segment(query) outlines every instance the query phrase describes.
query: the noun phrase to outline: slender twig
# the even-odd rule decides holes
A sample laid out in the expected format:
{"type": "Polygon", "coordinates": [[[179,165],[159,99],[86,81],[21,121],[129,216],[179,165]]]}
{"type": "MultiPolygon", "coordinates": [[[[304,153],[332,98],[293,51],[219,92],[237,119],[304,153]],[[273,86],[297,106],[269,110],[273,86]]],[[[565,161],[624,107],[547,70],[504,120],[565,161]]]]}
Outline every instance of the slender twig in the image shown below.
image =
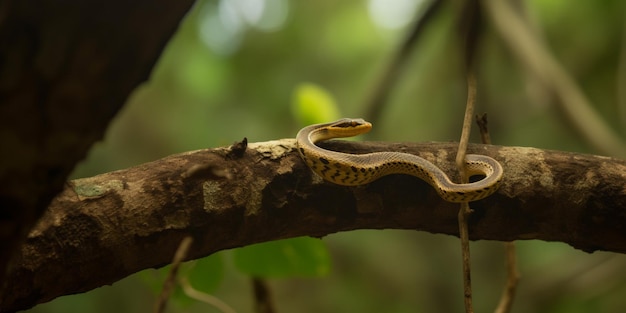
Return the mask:
{"type": "Polygon", "coordinates": [[[465,115],[464,117],[463,124],[462,132],[459,144],[459,148],[456,157],[456,164],[458,169],[463,169],[460,173],[461,175],[462,183],[467,183],[469,178],[464,171],[465,167],[465,158],[471,130],[472,119],[474,110],[474,106],[476,95],[476,81],[475,77],[473,73],[469,72],[467,80],[468,92],[465,115]]]}
{"type": "Polygon", "coordinates": [[[467,69],[474,68],[474,57],[476,53],[482,26],[482,18],[481,14],[480,1],[476,0],[467,0],[460,6],[461,11],[460,18],[458,25],[458,32],[461,42],[463,42],[463,49],[464,63],[467,69]]]}
{"type": "Polygon", "coordinates": [[[471,211],[468,201],[460,204],[460,208],[458,214],[458,222],[462,253],[463,283],[464,299],[465,313],[473,313],[472,297],[471,270],[471,259],[469,242],[468,227],[467,220],[471,211]]]}
{"type": "Polygon", "coordinates": [[[236,311],[226,303],[220,299],[216,297],[206,293],[196,290],[189,282],[186,277],[181,277],[178,281],[185,294],[189,297],[198,301],[203,302],[212,306],[224,313],[236,313],[236,311]]]}
{"type": "Polygon", "coordinates": [[[269,288],[266,282],[262,278],[254,277],[252,280],[254,292],[255,306],[255,313],[274,313],[275,311],[269,288]]]}
{"type": "MultiPolygon", "coordinates": [[[[471,213],[468,201],[460,204],[458,215],[458,222],[462,253],[463,273],[465,311],[469,313],[473,312],[472,301],[471,274],[471,269],[469,239],[467,219],[471,213]]],[[[476,94],[476,82],[472,72],[469,70],[467,79],[468,89],[468,94],[462,132],[456,159],[456,163],[460,173],[462,183],[466,183],[470,180],[465,169],[465,157],[470,134],[476,94]]]]}
{"type": "Polygon", "coordinates": [[[171,264],[170,270],[166,279],[163,285],[163,288],[157,300],[155,308],[155,313],[160,313],[164,312],[166,306],[169,298],[171,294],[174,289],[176,282],[176,278],[180,265],[187,256],[190,247],[193,242],[193,238],[187,235],[181,242],[175,254],[171,264]]]}
{"type": "MultiPolygon", "coordinates": [[[[466,1],[462,7],[459,32],[460,41],[464,44],[463,56],[464,56],[465,71],[467,79],[467,99],[462,131],[455,161],[461,178],[461,183],[469,183],[469,176],[466,169],[465,158],[470,135],[476,95],[477,90],[476,85],[476,81],[473,70],[474,66],[474,56],[480,31],[480,10],[478,1],[473,0],[471,1],[466,1]]],[[[464,303],[466,313],[473,313],[471,278],[471,262],[469,240],[469,229],[467,221],[471,212],[468,201],[460,204],[457,220],[458,218],[459,235],[461,244],[463,275],[464,303]]]]}
{"type": "Polygon", "coordinates": [[[417,20],[412,29],[379,79],[372,89],[373,91],[367,99],[367,103],[363,106],[367,109],[364,117],[375,125],[381,114],[382,109],[388,98],[393,86],[399,78],[412,51],[416,45],[417,41],[423,33],[425,28],[439,9],[444,0],[434,0],[426,10],[421,18],[417,20]]]}
{"type": "MultiPolygon", "coordinates": [[[[499,303],[494,313],[508,313],[511,309],[520,275],[517,268],[515,242],[504,242],[506,259],[507,277],[507,282],[499,303]]],[[[483,144],[491,144],[490,134],[488,128],[487,114],[485,113],[480,116],[476,115],[476,121],[479,127],[481,138],[483,144]]]]}
{"type": "Polygon", "coordinates": [[[481,136],[481,142],[485,144],[491,144],[491,139],[490,134],[488,130],[488,126],[487,113],[485,113],[481,115],[476,115],[475,119],[476,119],[477,126],[479,127],[479,132],[481,136]]]}
{"type": "Polygon", "coordinates": [[[510,312],[516,292],[518,283],[520,276],[519,272],[517,268],[516,253],[516,248],[514,242],[504,242],[506,258],[507,278],[507,282],[499,303],[494,313],[506,313],[510,312]]]}
{"type": "Polygon", "coordinates": [[[532,32],[527,25],[510,6],[510,1],[494,0],[487,0],[483,3],[497,30],[505,42],[510,46],[512,51],[525,65],[529,67],[542,82],[546,86],[555,94],[559,101],[557,101],[565,115],[588,143],[604,153],[615,156],[626,157],[626,144],[606,123],[593,107],[582,91],[541,41],[532,32]]]}

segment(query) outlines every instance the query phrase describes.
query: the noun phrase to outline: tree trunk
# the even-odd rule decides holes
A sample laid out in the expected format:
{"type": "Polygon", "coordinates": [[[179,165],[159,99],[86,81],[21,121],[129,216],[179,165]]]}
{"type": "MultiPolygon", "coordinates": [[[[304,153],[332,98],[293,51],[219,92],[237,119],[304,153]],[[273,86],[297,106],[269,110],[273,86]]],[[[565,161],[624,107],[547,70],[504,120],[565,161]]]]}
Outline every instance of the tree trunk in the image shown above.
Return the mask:
{"type": "Polygon", "coordinates": [[[14,287],[5,285],[4,276],[14,253],[56,194],[61,191],[68,175],[79,160],[84,158],[91,145],[102,137],[109,122],[125,102],[132,90],[147,78],[162,50],[193,1],[130,1],[118,2],[94,0],[86,1],[33,1],[5,0],[0,3],[0,139],[2,149],[0,153],[0,280],[0,295],[4,289],[14,287]]]}

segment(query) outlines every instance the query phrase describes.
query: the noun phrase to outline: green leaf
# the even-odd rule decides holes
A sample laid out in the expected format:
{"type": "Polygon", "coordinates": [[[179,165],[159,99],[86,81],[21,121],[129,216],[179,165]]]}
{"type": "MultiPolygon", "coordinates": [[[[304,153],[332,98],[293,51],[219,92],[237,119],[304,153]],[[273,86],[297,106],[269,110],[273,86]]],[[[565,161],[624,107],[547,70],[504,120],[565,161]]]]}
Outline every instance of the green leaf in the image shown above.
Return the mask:
{"type": "Polygon", "coordinates": [[[296,87],[293,95],[292,110],[297,121],[302,125],[307,125],[332,121],[341,117],[340,111],[334,99],[331,94],[320,86],[310,83],[302,83],[296,87]]]}
{"type": "Polygon", "coordinates": [[[243,247],[234,251],[234,263],[239,270],[245,273],[253,276],[270,278],[299,276],[302,277],[311,277],[322,276],[328,274],[330,270],[330,256],[326,246],[321,240],[308,237],[299,237],[290,239],[269,242],[243,247]]]}

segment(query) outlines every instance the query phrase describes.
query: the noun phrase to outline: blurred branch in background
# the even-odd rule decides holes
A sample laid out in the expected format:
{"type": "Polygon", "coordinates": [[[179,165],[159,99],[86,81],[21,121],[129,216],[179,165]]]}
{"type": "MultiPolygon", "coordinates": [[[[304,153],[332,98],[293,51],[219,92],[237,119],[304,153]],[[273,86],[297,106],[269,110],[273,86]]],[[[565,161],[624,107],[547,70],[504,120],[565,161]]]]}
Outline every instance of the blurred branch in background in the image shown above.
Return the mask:
{"type": "Polygon", "coordinates": [[[537,78],[556,95],[561,109],[587,142],[603,153],[626,159],[626,144],[608,125],[594,109],[590,102],[575,82],[560,65],[547,48],[531,31],[526,22],[522,20],[511,6],[510,1],[484,0],[486,10],[502,37],[508,44],[519,59],[535,73],[537,78]]]}
{"type": "Polygon", "coordinates": [[[384,106],[388,103],[389,96],[394,86],[401,77],[402,73],[407,62],[415,48],[418,40],[441,7],[444,2],[443,0],[433,0],[428,6],[422,16],[416,20],[412,28],[403,42],[400,46],[383,72],[371,88],[371,92],[363,105],[363,110],[365,119],[376,125],[379,120],[382,114],[384,106]]]}

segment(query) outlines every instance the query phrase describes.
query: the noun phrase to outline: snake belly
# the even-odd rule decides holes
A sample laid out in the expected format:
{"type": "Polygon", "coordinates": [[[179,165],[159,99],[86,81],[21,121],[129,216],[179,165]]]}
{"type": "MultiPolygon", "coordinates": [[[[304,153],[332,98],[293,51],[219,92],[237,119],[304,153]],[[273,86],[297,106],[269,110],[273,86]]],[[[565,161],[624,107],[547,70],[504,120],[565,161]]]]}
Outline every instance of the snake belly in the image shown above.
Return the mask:
{"type": "Polygon", "coordinates": [[[332,151],[320,148],[314,143],[333,138],[353,136],[368,131],[372,125],[360,119],[343,119],[332,123],[311,125],[302,129],[298,134],[296,140],[300,155],[310,169],[327,181],[344,186],[355,186],[367,184],[381,177],[392,174],[403,174],[415,176],[429,183],[445,201],[460,203],[479,200],[492,194],[498,189],[502,179],[503,169],[499,162],[487,156],[470,154],[466,156],[466,169],[469,175],[484,175],[483,179],[475,182],[463,184],[457,184],[451,181],[443,171],[427,160],[412,154],[391,151],[362,154],[351,154],[332,151]],[[368,127],[361,127],[362,123],[367,123],[368,127]],[[332,125],[342,125],[337,127],[332,125]]]}

